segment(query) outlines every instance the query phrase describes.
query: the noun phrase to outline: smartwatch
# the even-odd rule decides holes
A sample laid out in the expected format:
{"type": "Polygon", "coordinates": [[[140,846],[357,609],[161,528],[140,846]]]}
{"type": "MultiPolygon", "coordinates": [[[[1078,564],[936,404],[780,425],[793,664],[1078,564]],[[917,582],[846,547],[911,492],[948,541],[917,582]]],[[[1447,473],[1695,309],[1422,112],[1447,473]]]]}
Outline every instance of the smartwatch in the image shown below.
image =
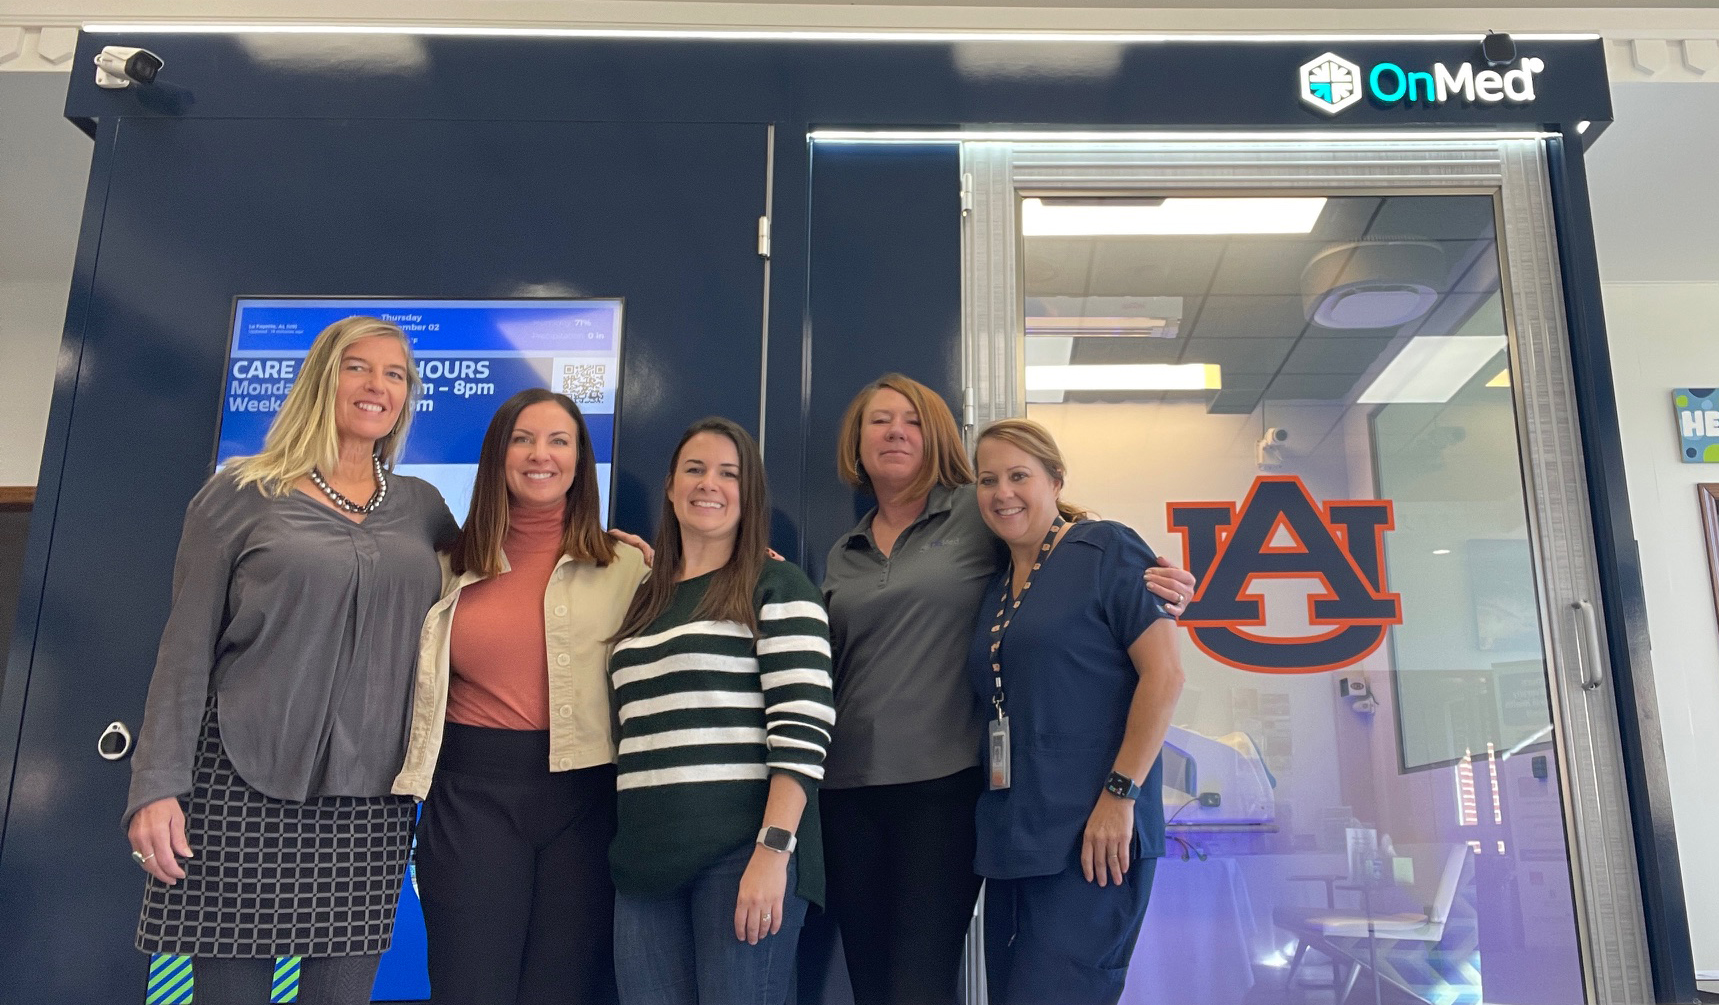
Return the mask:
{"type": "Polygon", "coordinates": [[[793,832],[782,828],[766,825],[759,832],[756,839],[756,843],[774,852],[781,853],[792,853],[797,843],[797,838],[793,832]]]}
{"type": "Polygon", "coordinates": [[[1140,795],[1141,787],[1128,776],[1116,771],[1112,771],[1105,782],[1104,789],[1111,794],[1123,799],[1134,800],[1140,795]]]}

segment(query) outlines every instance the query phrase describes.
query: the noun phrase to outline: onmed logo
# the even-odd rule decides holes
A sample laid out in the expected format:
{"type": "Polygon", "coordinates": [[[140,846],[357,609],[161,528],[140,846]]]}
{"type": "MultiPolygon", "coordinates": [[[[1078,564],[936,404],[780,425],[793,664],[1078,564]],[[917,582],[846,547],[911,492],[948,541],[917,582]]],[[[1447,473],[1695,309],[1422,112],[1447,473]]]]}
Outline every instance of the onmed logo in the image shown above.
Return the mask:
{"type": "Polygon", "coordinates": [[[1361,69],[1355,64],[1333,53],[1328,52],[1300,66],[1300,95],[1303,101],[1326,114],[1335,114],[1360,100],[1362,96],[1362,84],[1361,69]]]}
{"type": "Polygon", "coordinates": [[[1299,477],[1260,475],[1239,507],[1231,502],[1173,502],[1168,505],[1169,527],[1183,536],[1186,565],[1199,584],[1180,621],[1199,648],[1214,659],[1240,669],[1271,673],[1305,673],[1339,669],[1353,664],[1375,651],[1384,639],[1387,625],[1402,624],[1401,599],[1386,589],[1383,535],[1394,526],[1392,504],[1385,500],[1316,501],[1299,477]],[[1282,616],[1275,631],[1269,624],[1261,580],[1317,581],[1317,588],[1307,594],[1305,626],[1299,634],[1282,634],[1282,616]]]}
{"type": "Polygon", "coordinates": [[[1391,61],[1381,61],[1366,69],[1329,51],[1301,65],[1299,69],[1299,93],[1302,101],[1323,113],[1332,116],[1366,97],[1383,106],[1404,104],[1434,106],[1457,100],[1466,105],[1528,104],[1536,100],[1537,75],[1544,71],[1547,63],[1539,57],[1522,58],[1513,69],[1477,68],[1472,62],[1453,65],[1438,62],[1423,70],[1410,69],[1391,61]]]}

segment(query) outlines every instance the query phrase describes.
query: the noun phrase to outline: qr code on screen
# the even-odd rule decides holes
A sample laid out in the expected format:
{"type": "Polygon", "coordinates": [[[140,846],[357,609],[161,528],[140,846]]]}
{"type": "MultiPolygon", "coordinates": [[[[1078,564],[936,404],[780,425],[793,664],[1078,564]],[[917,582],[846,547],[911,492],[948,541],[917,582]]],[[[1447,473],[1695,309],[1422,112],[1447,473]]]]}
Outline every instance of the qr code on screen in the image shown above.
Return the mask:
{"type": "Polygon", "coordinates": [[[561,372],[561,392],[574,400],[578,405],[599,404],[604,400],[604,392],[606,364],[563,364],[561,372]]]}

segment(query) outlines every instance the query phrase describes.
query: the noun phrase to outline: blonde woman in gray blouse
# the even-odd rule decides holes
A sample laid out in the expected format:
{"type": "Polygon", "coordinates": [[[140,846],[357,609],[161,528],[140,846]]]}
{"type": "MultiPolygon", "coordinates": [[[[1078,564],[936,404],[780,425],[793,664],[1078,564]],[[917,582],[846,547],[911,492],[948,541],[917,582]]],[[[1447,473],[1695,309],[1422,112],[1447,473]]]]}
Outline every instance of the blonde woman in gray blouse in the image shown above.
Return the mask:
{"type": "Polygon", "coordinates": [[[173,606],[162,637],[137,748],[125,820],[133,858],[148,875],[136,943],[143,952],[191,955],[198,1005],[268,1002],[275,957],[303,956],[298,999],[304,1005],[367,1002],[380,955],[388,946],[409,848],[413,801],[389,791],[402,762],[419,628],[441,589],[436,549],[458,530],[440,495],[430,484],[389,471],[401,453],[419,384],[406,337],[395,325],[373,318],[351,316],[318,335],[258,455],[234,461],[210,479],[188,508],[174,571],[173,606]]]}

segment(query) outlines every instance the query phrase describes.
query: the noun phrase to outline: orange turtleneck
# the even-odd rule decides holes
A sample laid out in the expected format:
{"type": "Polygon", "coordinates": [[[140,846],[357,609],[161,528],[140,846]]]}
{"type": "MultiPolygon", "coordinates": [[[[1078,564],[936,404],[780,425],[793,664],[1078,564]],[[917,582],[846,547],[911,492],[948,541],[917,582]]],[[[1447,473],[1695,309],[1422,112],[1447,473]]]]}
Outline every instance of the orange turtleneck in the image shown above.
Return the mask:
{"type": "Polygon", "coordinates": [[[509,508],[509,527],[502,546],[511,570],[464,588],[455,607],[450,644],[451,673],[446,720],[473,726],[525,730],[549,729],[547,650],[544,617],[544,594],[561,552],[564,506],[531,510],[514,505],[509,508]]]}

